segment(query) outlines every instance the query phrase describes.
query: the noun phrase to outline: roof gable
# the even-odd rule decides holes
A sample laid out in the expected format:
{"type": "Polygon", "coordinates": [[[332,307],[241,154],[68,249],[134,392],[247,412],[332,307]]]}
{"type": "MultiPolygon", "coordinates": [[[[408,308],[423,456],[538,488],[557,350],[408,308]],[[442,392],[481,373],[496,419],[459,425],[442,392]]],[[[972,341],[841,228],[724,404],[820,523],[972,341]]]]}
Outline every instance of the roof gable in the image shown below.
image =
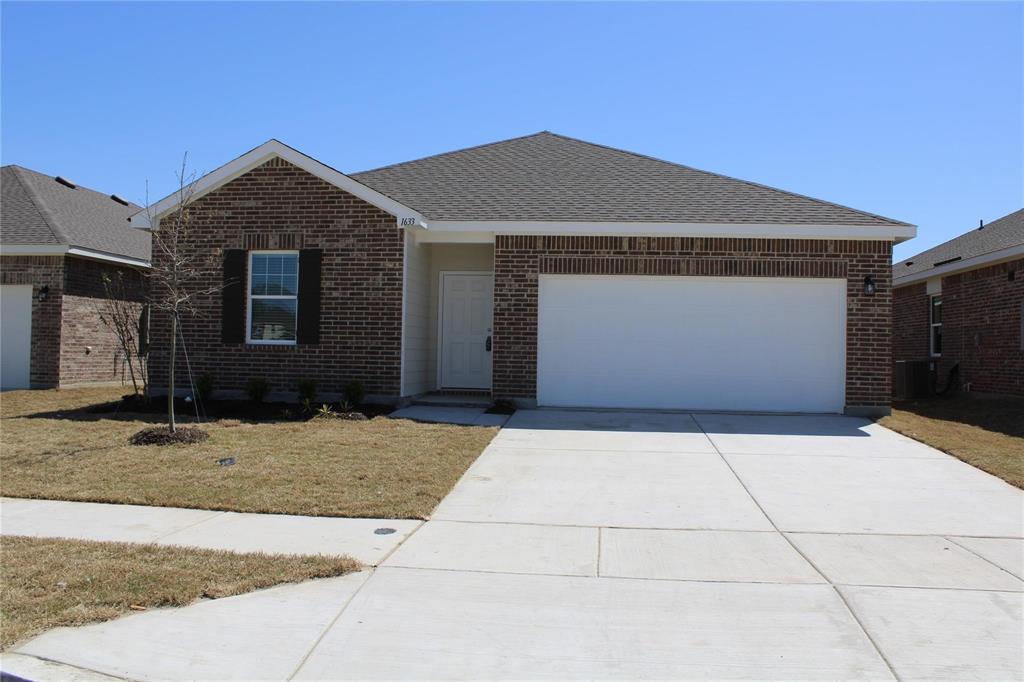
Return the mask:
{"type": "Polygon", "coordinates": [[[110,256],[145,262],[150,258],[150,238],[129,227],[128,218],[140,208],[130,202],[122,203],[105,194],[80,186],[69,186],[48,175],[10,164],[2,168],[2,206],[0,210],[0,243],[5,247],[55,247],[60,246],[92,252],[98,257],[110,256]]]}
{"type": "MultiPolygon", "coordinates": [[[[188,188],[191,200],[197,199],[274,158],[281,158],[319,178],[395,216],[400,225],[412,226],[422,224],[423,216],[412,209],[393,199],[314,159],[277,140],[272,139],[196,180],[188,188]]],[[[151,221],[157,221],[179,204],[179,192],[174,192],[150,207],[148,211],[140,211],[131,217],[132,226],[140,228],[153,228],[151,221]]]]}
{"type": "Polygon", "coordinates": [[[430,221],[518,221],[722,224],[765,224],[885,227],[912,227],[905,223],[831,203],[630,152],[607,147],[547,132],[452,152],[354,174],[354,178],[417,209],[430,221]]]}
{"type": "Polygon", "coordinates": [[[979,228],[974,229],[953,239],[898,262],[893,267],[893,278],[895,283],[903,284],[972,267],[988,255],[997,259],[1002,256],[1009,257],[1024,254],[1024,209],[1020,209],[979,228]]]}

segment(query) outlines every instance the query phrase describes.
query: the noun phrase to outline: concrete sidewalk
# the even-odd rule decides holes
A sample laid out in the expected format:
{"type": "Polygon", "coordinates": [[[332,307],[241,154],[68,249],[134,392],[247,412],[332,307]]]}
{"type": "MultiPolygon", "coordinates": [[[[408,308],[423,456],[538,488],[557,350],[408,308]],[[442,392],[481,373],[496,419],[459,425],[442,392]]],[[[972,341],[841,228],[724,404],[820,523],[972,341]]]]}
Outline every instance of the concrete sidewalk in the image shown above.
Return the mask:
{"type": "Polygon", "coordinates": [[[432,518],[372,571],[131,616],[105,623],[50,631],[16,649],[18,653],[130,679],[856,679],[1022,679],[1024,673],[1024,496],[1020,490],[929,447],[861,419],[845,418],[537,410],[517,412],[436,510],[432,518]]]}
{"type": "Polygon", "coordinates": [[[177,508],[9,498],[0,500],[0,530],[1,534],[40,537],[60,537],[87,540],[148,543],[234,551],[291,554],[347,555],[367,565],[376,565],[423,523],[415,520],[369,519],[226,512],[177,508]]]}

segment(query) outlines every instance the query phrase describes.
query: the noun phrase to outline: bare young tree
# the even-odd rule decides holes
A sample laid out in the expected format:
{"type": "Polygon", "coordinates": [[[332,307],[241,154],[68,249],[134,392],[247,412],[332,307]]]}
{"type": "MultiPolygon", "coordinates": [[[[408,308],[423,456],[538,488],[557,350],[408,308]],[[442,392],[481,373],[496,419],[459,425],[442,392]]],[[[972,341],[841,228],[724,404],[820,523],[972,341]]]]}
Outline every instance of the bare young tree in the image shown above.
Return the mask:
{"type": "Polygon", "coordinates": [[[143,319],[148,313],[144,304],[135,293],[139,281],[132,272],[132,281],[126,282],[125,272],[119,270],[113,278],[107,273],[102,274],[104,297],[97,305],[97,313],[100,320],[116,337],[131,379],[134,395],[145,395],[148,383],[148,375],[146,357],[146,341],[145,337],[148,321],[143,319]]]}
{"type": "Polygon", "coordinates": [[[194,224],[191,202],[194,189],[195,173],[188,172],[186,152],[177,175],[178,184],[176,208],[171,212],[161,217],[157,226],[147,201],[147,212],[152,231],[152,265],[149,275],[149,296],[151,308],[168,316],[170,323],[167,417],[169,430],[172,434],[177,429],[174,406],[175,384],[175,368],[182,315],[195,316],[199,314],[197,300],[221,289],[221,285],[209,286],[209,276],[213,264],[210,256],[190,242],[189,237],[194,224]]]}

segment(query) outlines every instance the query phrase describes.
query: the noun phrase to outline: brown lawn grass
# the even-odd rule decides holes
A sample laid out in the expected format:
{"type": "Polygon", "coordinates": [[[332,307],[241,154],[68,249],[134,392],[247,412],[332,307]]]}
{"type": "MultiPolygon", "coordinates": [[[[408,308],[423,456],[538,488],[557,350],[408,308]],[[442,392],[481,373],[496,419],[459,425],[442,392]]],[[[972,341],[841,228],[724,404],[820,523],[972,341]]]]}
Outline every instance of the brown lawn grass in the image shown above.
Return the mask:
{"type": "Polygon", "coordinates": [[[1024,488],[1024,398],[989,398],[957,396],[894,404],[892,415],[881,419],[879,424],[944,451],[1017,487],[1024,488]]]}
{"type": "Polygon", "coordinates": [[[202,425],[211,437],[201,445],[129,446],[128,437],[155,422],[152,415],[86,413],[81,408],[115,399],[125,392],[118,387],[6,392],[0,398],[0,493],[6,496],[309,515],[398,518],[425,518],[497,432],[495,428],[426,424],[380,417],[367,421],[316,419],[306,422],[251,423],[226,420],[202,425]],[[217,458],[236,457],[235,466],[217,466],[217,458]]]}
{"type": "Polygon", "coordinates": [[[296,556],[236,553],[146,545],[59,539],[4,536],[0,541],[0,564],[3,579],[0,585],[0,645],[3,649],[50,628],[108,620],[134,611],[157,607],[186,605],[204,597],[213,598],[231,596],[282,583],[342,575],[360,569],[359,563],[349,557],[296,556]]]}

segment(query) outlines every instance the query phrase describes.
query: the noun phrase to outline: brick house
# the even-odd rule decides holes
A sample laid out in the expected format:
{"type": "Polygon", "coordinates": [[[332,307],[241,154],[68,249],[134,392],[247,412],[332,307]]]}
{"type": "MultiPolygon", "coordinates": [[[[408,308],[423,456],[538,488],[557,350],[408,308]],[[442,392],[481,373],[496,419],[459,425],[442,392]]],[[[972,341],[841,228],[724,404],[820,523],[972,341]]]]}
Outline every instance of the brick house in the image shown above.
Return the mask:
{"type": "Polygon", "coordinates": [[[118,197],[82,187],[60,177],[53,177],[14,165],[2,166],[0,216],[0,357],[0,384],[4,388],[47,388],[121,380],[123,356],[115,335],[98,319],[99,301],[106,296],[102,276],[123,273],[129,298],[141,302],[144,293],[141,271],[149,267],[150,235],[131,227],[127,219],[141,208],[118,197]]]}
{"type": "MultiPolygon", "coordinates": [[[[347,380],[360,379],[373,399],[397,402],[436,391],[473,392],[526,405],[820,412],[885,413],[890,403],[891,246],[916,234],[908,224],[792,193],[545,132],[347,176],[273,139],[196,181],[191,205],[194,248],[216,258],[204,286],[222,282],[224,289],[202,301],[201,316],[184,321],[184,338],[194,374],[210,372],[219,391],[239,392],[251,377],[267,378],[280,393],[293,393],[298,379],[316,379],[324,395],[338,392],[347,380]]],[[[168,355],[156,346],[166,334],[166,320],[153,319],[152,386],[166,385],[168,355]]],[[[176,205],[173,195],[155,205],[154,225],[141,213],[132,222],[142,228],[159,229],[159,219],[176,205]]]]}
{"type": "Polygon", "coordinates": [[[942,386],[952,379],[957,386],[973,392],[1024,395],[1024,213],[1022,209],[893,265],[893,355],[895,360],[928,360],[934,369],[938,386],[942,386]]]}

